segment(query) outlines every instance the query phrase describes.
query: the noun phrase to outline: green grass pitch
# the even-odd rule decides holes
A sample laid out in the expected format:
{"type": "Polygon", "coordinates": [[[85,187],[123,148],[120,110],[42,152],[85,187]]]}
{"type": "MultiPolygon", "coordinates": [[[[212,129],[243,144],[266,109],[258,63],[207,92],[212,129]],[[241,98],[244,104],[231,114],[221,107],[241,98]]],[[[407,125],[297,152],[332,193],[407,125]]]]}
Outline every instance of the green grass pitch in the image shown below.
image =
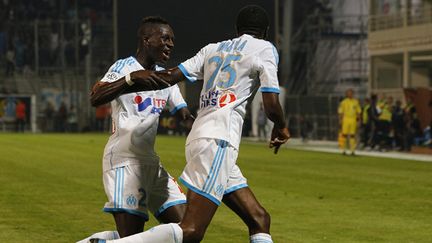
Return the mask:
{"type": "MultiPolygon", "coordinates": [[[[432,163],[365,157],[347,157],[342,155],[281,149],[277,156],[263,144],[242,143],[238,163],[257,197],[272,216],[271,234],[276,243],[295,242],[432,242],[432,163]]],[[[95,232],[114,229],[113,217],[100,211],[105,201],[101,177],[101,155],[108,136],[100,134],[71,135],[67,134],[0,134],[0,242],[75,242],[95,232]]],[[[221,206],[207,231],[204,242],[248,242],[247,227],[226,206],[221,206]]],[[[184,146],[185,138],[161,136],[157,138],[157,149],[164,165],[172,175],[178,176],[184,164],[184,146]]],[[[145,228],[156,225],[152,218],[145,228]]]]}

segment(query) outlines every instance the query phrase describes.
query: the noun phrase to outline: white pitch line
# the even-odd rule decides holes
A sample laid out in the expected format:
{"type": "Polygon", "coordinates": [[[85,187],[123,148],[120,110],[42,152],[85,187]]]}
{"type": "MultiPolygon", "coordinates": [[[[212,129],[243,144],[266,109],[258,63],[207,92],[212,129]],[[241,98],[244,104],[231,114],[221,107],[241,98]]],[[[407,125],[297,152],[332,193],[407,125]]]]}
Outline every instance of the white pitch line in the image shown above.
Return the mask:
{"type": "MultiPolygon", "coordinates": [[[[370,151],[366,151],[356,150],[356,155],[365,156],[376,157],[391,158],[396,159],[411,160],[427,162],[432,162],[432,156],[430,155],[418,154],[407,153],[393,152],[384,152],[370,151]]],[[[337,148],[333,148],[313,146],[289,146],[288,144],[287,148],[295,149],[300,150],[315,151],[319,152],[336,153],[341,154],[342,152],[341,150],[337,148]]]]}

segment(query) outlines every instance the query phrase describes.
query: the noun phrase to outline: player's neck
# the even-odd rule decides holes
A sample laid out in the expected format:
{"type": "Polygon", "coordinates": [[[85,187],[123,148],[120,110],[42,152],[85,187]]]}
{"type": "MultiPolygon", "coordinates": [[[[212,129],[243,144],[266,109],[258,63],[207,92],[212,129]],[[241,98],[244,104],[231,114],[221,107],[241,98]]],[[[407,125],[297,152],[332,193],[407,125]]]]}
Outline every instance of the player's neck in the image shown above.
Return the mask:
{"type": "Polygon", "coordinates": [[[139,62],[144,69],[149,70],[155,70],[156,63],[155,62],[150,60],[143,55],[139,52],[138,52],[136,56],[137,61],[139,62]]]}
{"type": "Polygon", "coordinates": [[[243,33],[238,34],[238,38],[239,37],[245,34],[246,34],[253,37],[257,39],[264,39],[262,38],[258,35],[257,34],[247,33],[243,32],[243,33]]]}

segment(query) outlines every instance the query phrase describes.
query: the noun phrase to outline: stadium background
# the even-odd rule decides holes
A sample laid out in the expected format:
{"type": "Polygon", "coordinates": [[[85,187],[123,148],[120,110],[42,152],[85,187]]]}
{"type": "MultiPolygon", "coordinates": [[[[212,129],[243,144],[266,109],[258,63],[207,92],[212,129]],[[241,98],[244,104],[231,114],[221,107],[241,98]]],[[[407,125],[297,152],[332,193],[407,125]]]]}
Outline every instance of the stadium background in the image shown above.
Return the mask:
{"type": "MultiPolygon", "coordinates": [[[[410,97],[418,111],[421,128],[425,129],[431,122],[430,94],[431,80],[431,2],[427,0],[364,0],[358,1],[324,0],[292,1],[279,0],[233,1],[213,1],[203,4],[197,0],[184,3],[176,1],[161,1],[148,6],[142,1],[129,1],[125,4],[110,0],[92,1],[23,1],[3,2],[1,15],[0,56],[3,69],[0,76],[0,117],[2,131],[14,131],[16,97],[6,99],[8,95],[19,95],[36,102],[28,106],[27,123],[26,129],[35,132],[47,132],[67,130],[68,117],[67,110],[71,110],[74,131],[87,131],[99,129],[97,115],[105,115],[103,111],[96,112],[89,104],[88,95],[91,86],[117,58],[133,55],[136,47],[136,29],[141,18],[147,15],[162,15],[171,22],[176,34],[176,46],[171,60],[167,66],[173,66],[191,56],[207,43],[224,39],[236,35],[233,23],[237,12],[245,3],[257,3],[268,11],[272,21],[268,39],[278,47],[280,56],[279,71],[281,85],[284,91],[281,97],[293,135],[300,138],[303,121],[307,121],[311,128],[310,135],[312,139],[333,140],[337,138],[338,122],[336,108],[346,89],[353,88],[356,95],[361,101],[373,93],[382,98],[389,96],[406,104],[406,97],[410,97]],[[51,124],[66,123],[56,127],[51,124]]],[[[257,136],[256,120],[260,97],[258,95],[246,118],[245,135],[257,136]]],[[[192,110],[196,110],[199,85],[182,84],[181,89],[192,110]]],[[[103,129],[108,130],[109,122],[104,120],[103,129]]]]}

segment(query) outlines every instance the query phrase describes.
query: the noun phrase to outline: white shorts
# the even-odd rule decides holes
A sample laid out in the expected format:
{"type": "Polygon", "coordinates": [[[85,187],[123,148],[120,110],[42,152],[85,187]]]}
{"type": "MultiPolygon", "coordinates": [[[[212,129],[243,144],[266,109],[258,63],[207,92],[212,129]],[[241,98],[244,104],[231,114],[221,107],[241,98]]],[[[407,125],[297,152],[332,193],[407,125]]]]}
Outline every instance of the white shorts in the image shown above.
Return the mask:
{"type": "Polygon", "coordinates": [[[231,146],[227,141],[209,138],[201,138],[192,141],[186,145],[186,159],[187,163],[180,177],[180,181],[189,189],[207,198],[219,206],[224,195],[235,191],[241,188],[247,187],[247,180],[242,174],[239,167],[235,164],[238,156],[238,150],[231,146]]]}
{"type": "Polygon", "coordinates": [[[108,170],[103,173],[103,181],[108,201],[105,205],[103,210],[110,213],[119,212],[124,212],[140,216],[147,220],[149,217],[147,211],[148,210],[157,218],[163,211],[172,206],[186,203],[186,198],[178,184],[176,182],[162,166],[157,164],[153,165],[141,164],[131,164],[119,167],[108,170]]]}

